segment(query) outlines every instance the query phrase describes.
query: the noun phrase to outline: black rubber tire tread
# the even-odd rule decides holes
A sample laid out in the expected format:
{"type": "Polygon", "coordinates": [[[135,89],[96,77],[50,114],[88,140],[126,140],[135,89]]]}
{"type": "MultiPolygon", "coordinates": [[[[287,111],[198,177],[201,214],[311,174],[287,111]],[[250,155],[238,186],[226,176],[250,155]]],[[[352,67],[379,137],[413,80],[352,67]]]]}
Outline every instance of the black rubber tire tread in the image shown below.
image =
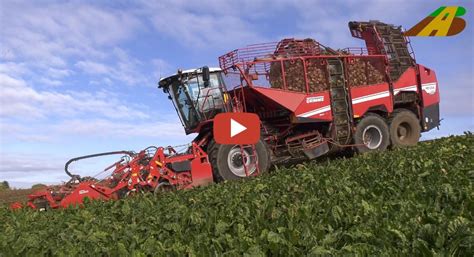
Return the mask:
{"type": "MultiPolygon", "coordinates": [[[[227,165],[227,156],[228,152],[234,145],[224,145],[218,144],[212,139],[209,143],[207,147],[207,151],[212,168],[215,183],[226,180],[233,180],[240,179],[242,178],[233,174],[230,170],[227,165]]],[[[256,149],[258,157],[259,163],[259,168],[260,174],[268,171],[271,165],[271,160],[270,151],[267,145],[263,140],[259,140],[259,141],[256,145],[256,149]],[[263,155],[265,158],[260,157],[263,155]]]]}
{"type": "Polygon", "coordinates": [[[209,143],[208,142],[207,151],[208,157],[211,164],[211,165],[213,176],[214,181],[217,182],[222,181],[223,179],[219,174],[217,171],[216,166],[217,168],[217,155],[218,147],[216,147],[216,143],[214,139],[211,139],[209,143]]]}
{"type": "Polygon", "coordinates": [[[401,109],[397,109],[393,112],[391,117],[389,120],[389,129],[391,145],[393,147],[406,147],[413,146],[417,144],[421,136],[421,129],[420,122],[417,116],[411,111],[407,109],[401,109]],[[402,141],[398,138],[397,131],[397,127],[403,122],[408,123],[413,130],[411,137],[406,140],[402,141]]]}
{"type": "Polygon", "coordinates": [[[357,146],[354,147],[358,153],[363,153],[377,151],[383,151],[387,149],[390,143],[389,129],[387,123],[384,118],[377,114],[373,113],[369,113],[364,116],[358,123],[356,127],[356,130],[354,134],[354,142],[357,146]],[[364,145],[364,142],[362,136],[365,128],[370,125],[374,125],[378,127],[382,134],[382,141],[380,145],[377,149],[371,149],[364,145]]]}

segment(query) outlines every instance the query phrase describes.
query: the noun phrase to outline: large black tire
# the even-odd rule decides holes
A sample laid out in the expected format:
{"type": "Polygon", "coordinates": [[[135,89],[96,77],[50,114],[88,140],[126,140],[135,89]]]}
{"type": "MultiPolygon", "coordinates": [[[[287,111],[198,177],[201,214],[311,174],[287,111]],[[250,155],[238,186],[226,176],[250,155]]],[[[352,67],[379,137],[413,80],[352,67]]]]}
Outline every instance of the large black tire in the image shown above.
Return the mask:
{"type": "Polygon", "coordinates": [[[420,122],[416,115],[412,112],[406,109],[398,109],[393,113],[389,123],[389,130],[391,143],[393,147],[404,147],[413,146],[417,144],[421,135],[421,129],[420,122]]]}
{"type": "MultiPolygon", "coordinates": [[[[217,182],[225,180],[236,180],[245,177],[245,171],[243,168],[243,164],[241,160],[240,145],[224,145],[218,144],[212,139],[208,145],[207,150],[212,167],[214,179],[217,182]],[[236,166],[241,167],[237,170],[236,166]]],[[[255,146],[258,160],[259,172],[264,173],[268,171],[271,165],[270,156],[270,151],[263,140],[260,140],[255,146]]],[[[255,167],[249,167],[248,171],[249,175],[256,171],[255,167]]]]}
{"type": "Polygon", "coordinates": [[[356,127],[356,130],[354,136],[354,143],[356,144],[355,148],[357,152],[362,153],[377,151],[381,151],[386,150],[390,143],[389,130],[388,126],[385,121],[382,117],[376,114],[369,114],[360,120],[356,127]]]}

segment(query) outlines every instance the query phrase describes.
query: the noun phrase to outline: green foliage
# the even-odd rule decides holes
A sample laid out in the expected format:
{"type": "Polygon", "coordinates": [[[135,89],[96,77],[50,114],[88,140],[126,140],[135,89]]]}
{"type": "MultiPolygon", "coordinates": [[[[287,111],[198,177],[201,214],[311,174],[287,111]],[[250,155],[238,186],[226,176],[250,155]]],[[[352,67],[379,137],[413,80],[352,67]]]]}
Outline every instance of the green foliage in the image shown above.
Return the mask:
{"type": "Polygon", "coordinates": [[[44,184],[35,184],[31,186],[31,189],[36,189],[34,190],[39,189],[46,187],[48,187],[44,184]]]}
{"type": "Polygon", "coordinates": [[[9,190],[10,188],[9,183],[6,181],[4,181],[0,183],[0,191],[5,190],[9,190]]]}
{"type": "Polygon", "coordinates": [[[383,153],[360,155],[353,158],[309,163],[292,168],[281,168],[270,174],[242,181],[221,183],[203,188],[166,194],[156,197],[151,195],[118,201],[88,203],[87,207],[44,212],[25,210],[13,212],[0,208],[0,252],[7,256],[75,255],[92,256],[241,256],[304,256],[338,255],[387,256],[472,256],[474,251],[474,187],[474,138],[472,134],[422,143],[411,149],[398,149],[383,153]]]}

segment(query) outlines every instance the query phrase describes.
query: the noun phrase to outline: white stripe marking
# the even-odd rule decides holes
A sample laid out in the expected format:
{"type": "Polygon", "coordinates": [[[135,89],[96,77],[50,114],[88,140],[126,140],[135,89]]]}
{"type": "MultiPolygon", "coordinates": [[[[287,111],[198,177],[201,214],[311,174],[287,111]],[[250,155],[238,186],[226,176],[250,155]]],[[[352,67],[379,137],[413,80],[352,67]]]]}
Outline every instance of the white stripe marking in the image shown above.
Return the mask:
{"type": "MultiPolygon", "coordinates": [[[[433,93],[435,93],[432,91],[436,91],[436,88],[437,82],[432,82],[428,83],[423,83],[422,85],[422,89],[428,92],[429,91],[433,93]]],[[[414,85],[410,86],[394,89],[394,95],[398,94],[401,91],[417,91],[417,85],[414,85]]]]}
{"type": "Polygon", "coordinates": [[[331,110],[331,108],[329,105],[321,108],[316,109],[303,113],[296,116],[300,117],[309,117],[318,114],[326,112],[331,110]]]}
{"type": "Polygon", "coordinates": [[[398,94],[401,91],[414,91],[416,92],[417,90],[417,86],[415,85],[411,85],[413,86],[410,86],[394,89],[394,95],[398,94]]]}
{"type": "MultiPolygon", "coordinates": [[[[389,91],[385,91],[381,92],[356,98],[352,99],[352,104],[357,104],[382,98],[389,97],[390,95],[389,91]]],[[[329,105],[297,115],[297,117],[309,117],[322,113],[326,112],[331,110],[331,107],[329,105]]],[[[394,90],[394,94],[396,94],[400,92],[401,91],[417,91],[417,86],[415,85],[411,85],[413,86],[402,87],[404,88],[399,88],[394,90]]],[[[427,91],[432,91],[434,86],[434,92],[436,89],[436,82],[432,82],[430,83],[426,83],[422,84],[422,88],[427,91]]]]}
{"type": "Polygon", "coordinates": [[[436,92],[437,88],[437,84],[436,82],[432,82],[430,83],[426,83],[422,84],[422,90],[426,91],[429,94],[434,94],[436,92]]]}
{"type": "Polygon", "coordinates": [[[373,100],[383,98],[390,96],[390,95],[389,91],[384,91],[382,92],[381,92],[365,96],[361,97],[355,98],[352,100],[352,104],[357,104],[373,100]]]}

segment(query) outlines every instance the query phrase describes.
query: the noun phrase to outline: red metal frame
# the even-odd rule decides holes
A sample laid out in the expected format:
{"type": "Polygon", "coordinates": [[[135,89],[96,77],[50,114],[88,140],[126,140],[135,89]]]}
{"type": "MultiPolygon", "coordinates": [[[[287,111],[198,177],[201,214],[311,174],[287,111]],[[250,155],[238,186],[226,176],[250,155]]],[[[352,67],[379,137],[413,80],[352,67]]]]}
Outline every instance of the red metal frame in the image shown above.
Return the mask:
{"type": "MultiPolygon", "coordinates": [[[[317,104],[308,104],[304,102],[309,98],[324,92],[310,92],[308,78],[308,70],[309,61],[319,60],[327,64],[326,60],[335,58],[343,60],[346,66],[349,67],[356,59],[365,60],[369,60],[380,63],[384,67],[380,71],[385,77],[386,84],[372,85],[358,85],[354,87],[349,87],[349,93],[357,95],[361,90],[360,94],[369,96],[383,90],[388,90],[387,87],[390,82],[387,75],[388,69],[388,64],[387,57],[381,54],[373,55],[367,55],[363,53],[372,53],[376,50],[361,48],[347,48],[342,51],[355,54],[328,55],[287,57],[270,57],[272,52],[263,53],[261,49],[271,49],[268,47],[262,47],[263,44],[258,44],[258,50],[253,50],[252,46],[241,49],[235,50],[219,58],[220,62],[224,64],[223,69],[224,73],[232,73],[238,70],[244,83],[233,90],[234,95],[243,103],[244,111],[247,111],[247,105],[251,103],[245,97],[246,91],[254,93],[257,92],[278,103],[282,104],[297,116],[302,115],[306,111],[325,107],[317,104]],[[287,83],[285,78],[287,73],[283,64],[285,61],[301,61],[303,69],[300,73],[304,75],[305,87],[305,92],[289,91],[287,83]],[[281,68],[281,75],[283,83],[283,88],[276,89],[271,87],[254,84],[253,79],[258,76],[264,76],[268,78],[270,72],[268,67],[279,61],[281,68]],[[294,94],[304,94],[306,97],[295,97],[294,94]],[[253,59],[250,53],[258,53],[253,59]],[[288,101],[293,103],[289,105],[284,105],[288,101]],[[259,59],[259,56],[265,56],[265,59],[259,59]],[[246,86],[254,90],[245,90],[246,86]],[[367,86],[364,90],[363,86],[367,86]],[[230,64],[235,66],[228,66],[230,64]]],[[[392,94],[388,93],[382,102],[369,100],[364,103],[361,111],[354,112],[354,118],[362,117],[372,106],[380,104],[386,106],[388,111],[392,111],[392,102],[391,98],[392,94]]],[[[318,113],[310,117],[331,122],[332,117],[329,109],[321,115],[318,113]]],[[[325,106],[329,106],[329,102],[325,101],[325,106]]],[[[274,45],[273,42],[268,45],[274,45]]],[[[346,68],[346,76],[348,68],[346,68]]]]}
{"type": "MultiPolygon", "coordinates": [[[[129,161],[125,163],[120,162],[114,163],[115,168],[106,179],[99,181],[88,180],[80,182],[78,181],[70,181],[60,186],[53,186],[38,191],[28,196],[29,200],[27,206],[37,210],[38,206],[38,200],[45,201],[50,208],[65,208],[69,206],[82,205],[85,198],[101,200],[121,199],[121,195],[144,191],[152,192],[158,186],[160,182],[166,181],[169,185],[178,189],[185,189],[198,186],[203,186],[213,182],[212,170],[207,155],[196,143],[192,143],[189,149],[189,153],[180,154],[172,147],[162,147],[156,148],[155,154],[150,154],[147,150],[143,150],[137,154],[129,161]],[[190,161],[190,169],[177,172],[169,168],[169,164],[183,161],[190,161]]],[[[21,204],[15,202],[12,206],[13,209],[21,208],[21,204]]]]}
{"type": "MultiPolygon", "coordinates": [[[[410,86],[416,86],[414,91],[422,99],[421,103],[413,102],[419,109],[439,102],[439,96],[437,91],[429,96],[426,92],[420,93],[423,85],[434,87],[436,83],[436,78],[434,72],[420,65],[415,65],[404,72],[397,81],[391,81],[389,74],[390,67],[387,55],[382,53],[383,46],[377,44],[382,41],[376,29],[365,31],[354,36],[365,40],[367,47],[347,48],[337,51],[329,49],[318,43],[316,45],[321,51],[302,51],[297,47],[296,53],[282,52],[280,47],[283,43],[296,39],[285,39],[277,43],[257,44],[234,50],[219,57],[219,64],[225,75],[239,75],[242,83],[229,92],[236,98],[236,102],[242,103],[243,110],[255,112],[260,116],[262,120],[267,120],[267,113],[276,113],[279,108],[290,112],[290,121],[282,125],[281,133],[275,136],[281,140],[286,137],[286,132],[299,123],[317,122],[325,122],[331,124],[333,120],[329,88],[319,91],[310,91],[308,66],[319,61],[322,67],[328,67],[328,60],[335,59],[342,60],[344,64],[345,85],[347,89],[347,94],[351,102],[349,106],[352,119],[358,119],[372,111],[384,112],[388,117],[395,108],[394,98],[397,93],[411,90],[410,86]],[[301,81],[304,81],[304,89],[297,91],[289,91],[288,71],[285,64],[294,65],[299,62],[301,81]],[[351,66],[356,63],[364,63],[366,71],[366,83],[351,83],[351,66]],[[270,68],[274,64],[279,65],[280,72],[281,86],[274,88],[270,79],[270,68]],[[373,71],[369,69],[369,66],[379,72],[381,79],[373,81],[370,77],[373,71]],[[419,74],[420,70],[426,71],[420,81],[419,74]]],[[[408,45],[410,53],[414,61],[414,54],[408,39],[404,37],[404,42],[408,45]]],[[[324,69],[323,73],[327,82],[329,77],[328,71],[324,69]]],[[[293,74],[296,66],[292,66],[293,74]]],[[[295,40],[300,43],[305,40],[295,40]]],[[[270,146],[274,149],[279,146],[270,146]]]]}

